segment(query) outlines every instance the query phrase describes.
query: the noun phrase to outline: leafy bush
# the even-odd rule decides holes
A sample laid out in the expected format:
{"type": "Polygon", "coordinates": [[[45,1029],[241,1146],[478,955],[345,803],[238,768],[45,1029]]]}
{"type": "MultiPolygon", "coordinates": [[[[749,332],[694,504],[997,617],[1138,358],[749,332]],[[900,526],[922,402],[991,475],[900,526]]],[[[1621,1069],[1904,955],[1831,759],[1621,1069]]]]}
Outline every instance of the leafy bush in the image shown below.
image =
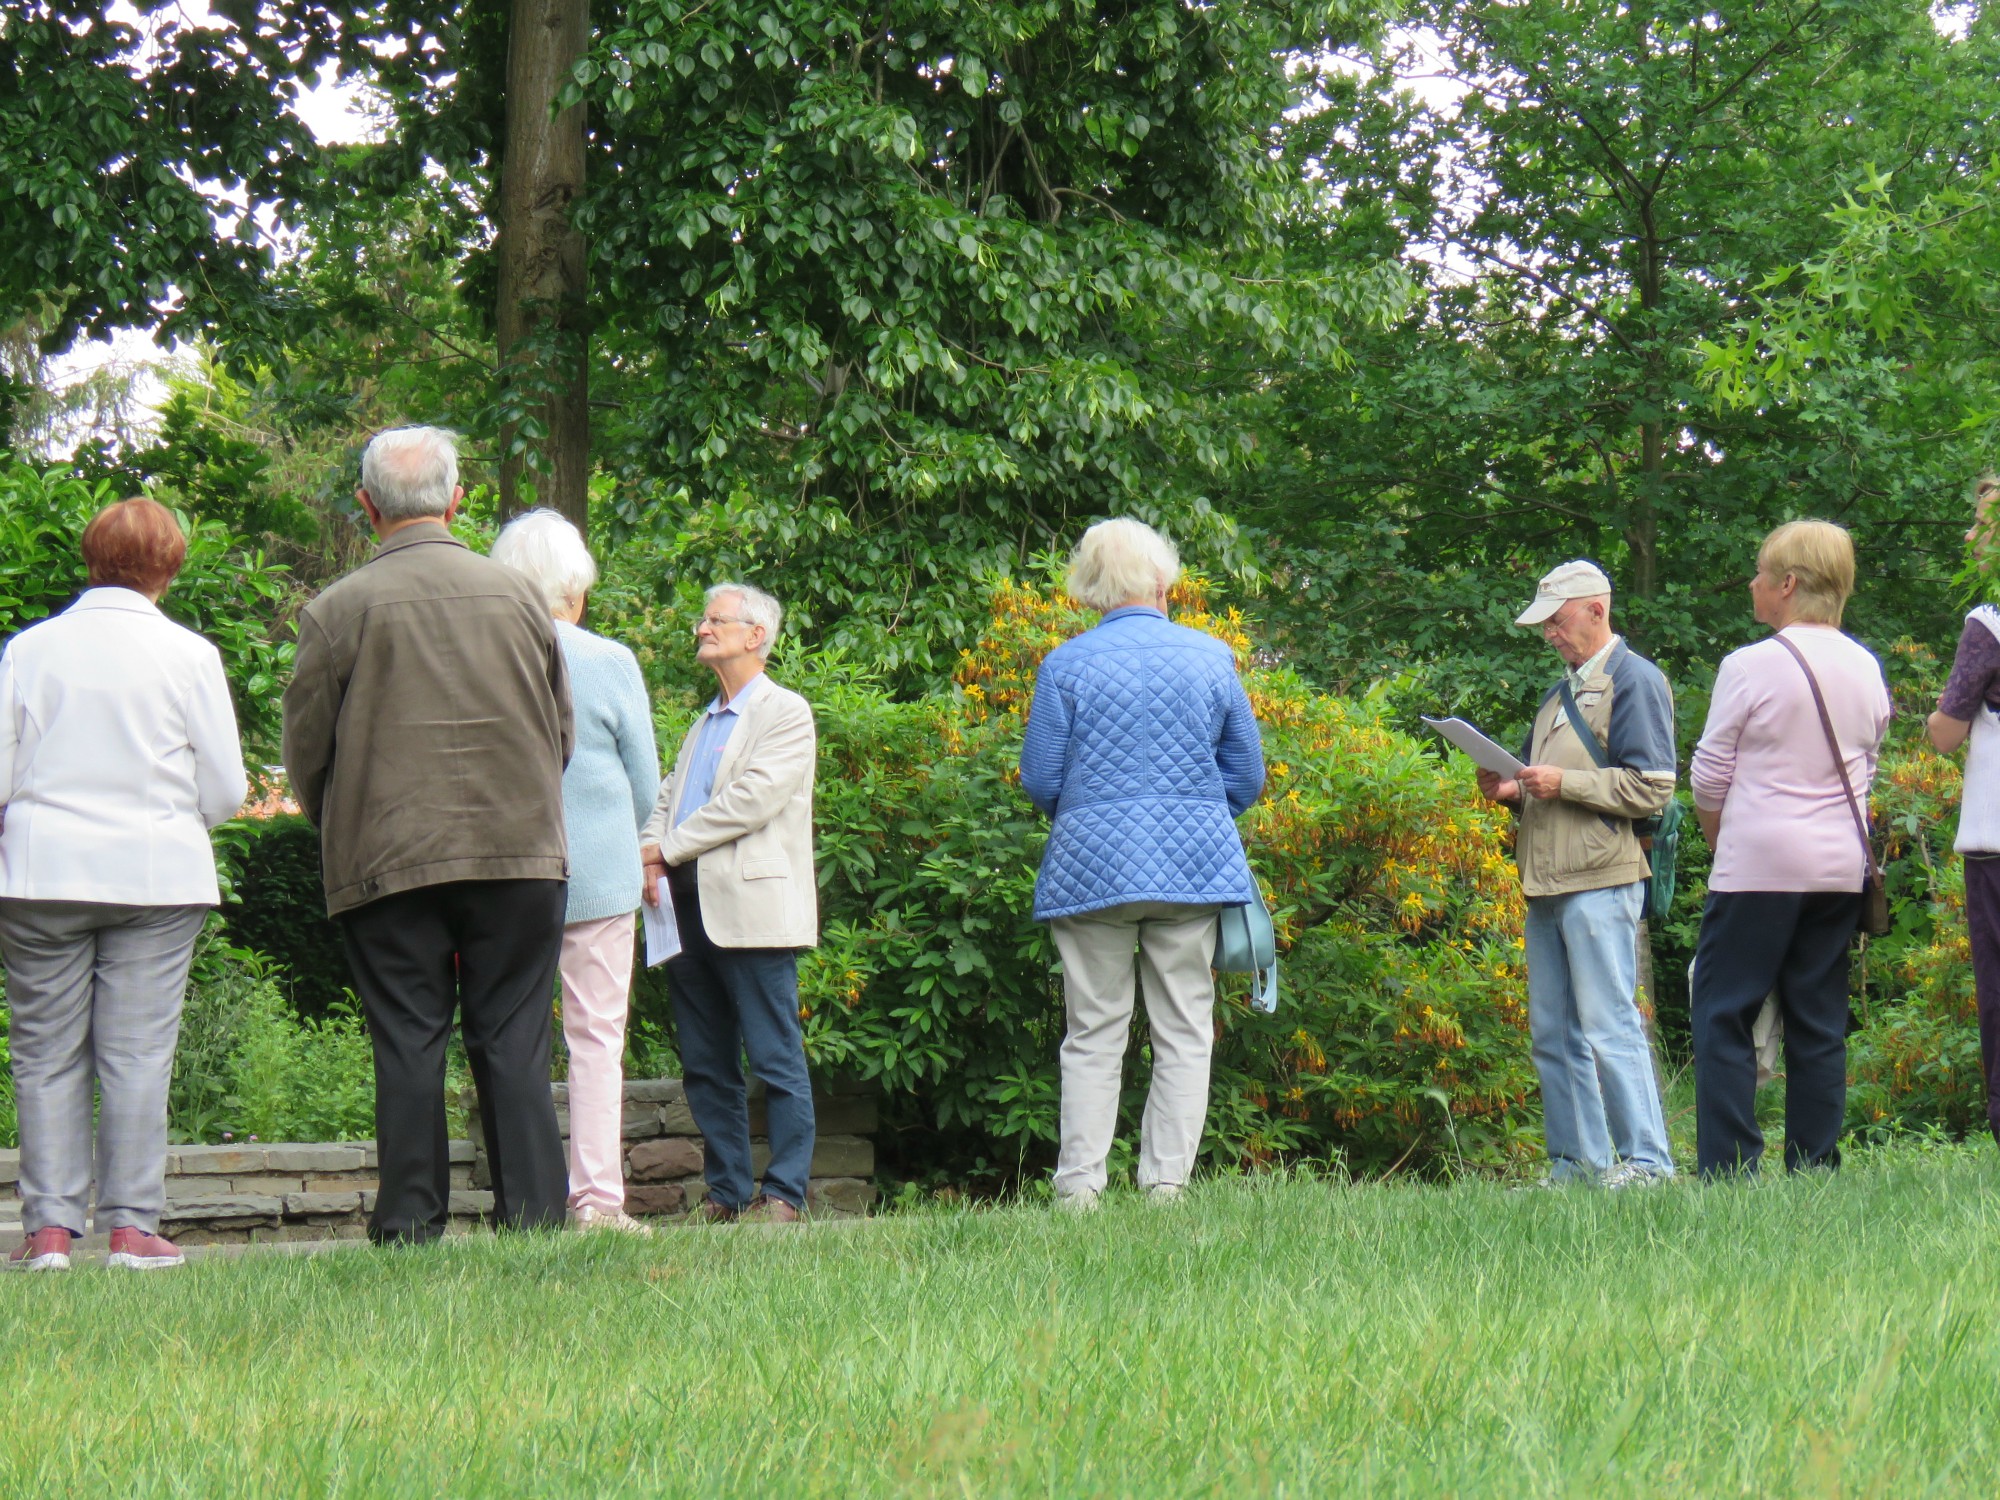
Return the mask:
{"type": "Polygon", "coordinates": [[[296,1017],[282,990],[279,970],[260,955],[228,944],[219,921],[213,922],[201,938],[186,1000],[169,1101],[169,1129],[177,1140],[212,1143],[226,1138],[295,1141],[365,1139],[373,1136],[373,1056],[364,1026],[349,1004],[341,1001],[321,1020],[296,1017]]]}
{"type": "MultiPolygon", "coordinates": [[[[280,698],[294,651],[278,623],[291,589],[286,573],[218,524],[182,517],[189,548],[183,570],[160,604],[167,615],[205,635],[219,650],[231,684],[247,760],[275,759],[280,727],[280,698]]],[[[99,509],[122,496],[106,481],[88,483],[61,467],[40,471],[18,463],[0,467],[0,638],[61,610],[88,584],[78,544],[85,525],[99,509]]]]}
{"type": "MultiPolygon", "coordinates": [[[[1286,984],[1276,1016],[1251,1013],[1235,985],[1219,1009],[1208,1154],[1233,1165],[1336,1156],[1358,1171],[1504,1164],[1533,1150],[1533,1076],[1527,1048],[1518,887],[1506,855],[1507,823],[1419,743],[1384,726],[1378,705],[1316,696],[1290,673],[1254,670],[1246,678],[1263,731],[1271,785],[1242,823],[1255,868],[1277,911],[1286,984]]],[[[823,943],[801,966],[808,1049],[815,1063],[881,1080],[903,1122],[926,1132],[901,1165],[1010,1173],[1046,1158],[1056,1137],[1057,1059],[1064,1009],[1048,930],[1031,919],[1033,883],[1047,828],[1016,786],[1016,762],[1034,672],[1046,650],[1094,622],[1051,592],[1000,584],[986,637],[961,660],[954,694],[898,704],[854,670],[799,663],[820,721],[819,854],[824,903],[823,943]]],[[[1240,617],[1211,615],[1204,586],[1191,582],[1175,595],[1178,617],[1231,643],[1244,663],[1253,657],[1240,617]]],[[[1133,1049],[1123,1120],[1135,1125],[1146,1075],[1133,1049]]]]}
{"type": "Polygon", "coordinates": [[[1878,825],[1885,830],[1887,883],[1895,922],[1891,933],[1865,945],[1857,976],[1857,1019],[1863,1024],[1850,1041],[1849,1126],[1871,1136],[1941,1128],[1959,1137],[1986,1129],[1985,1091],[1964,903],[1963,862],[1952,850],[1961,777],[1959,764],[1919,744],[1884,757],[1874,799],[1878,825]]]}
{"type": "Polygon", "coordinates": [[[289,815],[244,822],[244,836],[233,860],[233,881],[238,900],[222,909],[230,941],[283,965],[294,1009],[304,1017],[321,1018],[344,1000],[353,985],[340,930],[326,915],[318,830],[303,816],[289,815]]]}

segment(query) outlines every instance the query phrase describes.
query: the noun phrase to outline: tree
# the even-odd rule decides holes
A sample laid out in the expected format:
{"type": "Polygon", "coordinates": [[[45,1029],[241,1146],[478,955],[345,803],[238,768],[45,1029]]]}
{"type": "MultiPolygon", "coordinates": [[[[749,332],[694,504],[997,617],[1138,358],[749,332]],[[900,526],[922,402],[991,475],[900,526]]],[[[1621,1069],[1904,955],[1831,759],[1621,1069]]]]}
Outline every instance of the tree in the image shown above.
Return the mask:
{"type": "Polygon", "coordinates": [[[1120,510],[1164,523],[1199,561],[1241,572],[1252,562],[1210,496],[1259,452],[1235,405],[1272,359],[1338,364],[1344,334],[1400,306],[1400,276],[1380,263],[1294,278],[1280,258],[1279,232],[1299,193],[1270,149],[1285,113],[1315,86],[1297,59],[1367,32],[1371,18],[1337,3],[1236,0],[1204,8],[1147,0],[1115,9],[1069,3],[916,4],[884,12],[839,0],[635,0],[606,30],[573,95],[593,99],[593,160],[577,222],[589,237],[602,359],[593,388],[609,399],[598,455],[617,481],[622,523],[664,531],[680,565],[704,575],[755,570],[789,600],[808,633],[911,676],[942,677],[983,618],[978,578],[1069,540],[1082,520],[1120,510]]]}
{"type": "Polygon", "coordinates": [[[510,12],[506,82],[506,135],[500,175],[496,333],[503,355],[502,378],[509,402],[531,397],[531,411],[501,426],[500,500],[503,518],[520,507],[519,490],[527,455],[538,440],[542,451],[540,498],[583,528],[588,525],[589,432],[585,244],[569,215],[585,184],[585,108],[579,100],[557,108],[557,98],[588,50],[590,30],[587,0],[513,0],[510,12]]]}
{"type": "Polygon", "coordinates": [[[1882,354],[1825,371],[1809,402],[1719,409],[1700,383],[1698,347],[1739,324],[1772,271],[1811,256],[1836,187],[1893,158],[1903,205],[1977,171],[1994,145],[1987,54],[1938,32],[1921,4],[1871,0],[1867,4],[1628,8],[1440,3],[1421,14],[1438,29],[1440,57],[1419,62],[1416,36],[1376,58],[1385,70],[1293,126],[1289,150],[1334,195],[1373,201],[1344,234],[1300,236],[1316,257],[1372,253],[1399,238],[1422,263],[1423,297],[1394,332],[1354,340],[1358,369],[1333,381],[1313,366],[1282,372],[1267,395],[1275,457],[1255,489],[1224,498],[1281,561],[1267,608],[1292,616],[1287,645],[1325,681],[1360,683],[1414,671],[1425,701],[1455,701],[1511,724],[1544,672],[1539,644],[1510,630],[1523,587],[1562,557],[1593,556],[1613,571],[1627,628],[1683,682],[1682,711],[1698,717],[1707,671],[1750,627],[1738,593],[1763,530],[1790,515],[1829,514],[1858,530],[1865,580],[1850,621],[1874,642],[1944,630],[1956,535],[1937,516],[1945,494],[1954,511],[1968,457],[1962,434],[1905,420],[1913,375],[1882,354]],[[1465,91],[1458,105],[1397,99],[1390,68],[1442,71],[1465,91]]]}

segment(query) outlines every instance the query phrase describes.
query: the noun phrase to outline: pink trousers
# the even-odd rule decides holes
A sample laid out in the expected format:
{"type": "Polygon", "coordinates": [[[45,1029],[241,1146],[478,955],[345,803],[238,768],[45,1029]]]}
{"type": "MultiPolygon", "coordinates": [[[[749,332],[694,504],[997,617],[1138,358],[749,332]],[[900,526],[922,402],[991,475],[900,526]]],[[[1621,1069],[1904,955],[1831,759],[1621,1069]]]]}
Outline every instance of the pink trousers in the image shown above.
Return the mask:
{"type": "Polygon", "coordinates": [[[635,917],[629,914],[565,926],[560,961],[563,1031],[569,1055],[569,1208],[616,1212],[622,1210],[625,1194],[622,1149],[622,1096],[624,1039],[635,950],[635,917]]]}

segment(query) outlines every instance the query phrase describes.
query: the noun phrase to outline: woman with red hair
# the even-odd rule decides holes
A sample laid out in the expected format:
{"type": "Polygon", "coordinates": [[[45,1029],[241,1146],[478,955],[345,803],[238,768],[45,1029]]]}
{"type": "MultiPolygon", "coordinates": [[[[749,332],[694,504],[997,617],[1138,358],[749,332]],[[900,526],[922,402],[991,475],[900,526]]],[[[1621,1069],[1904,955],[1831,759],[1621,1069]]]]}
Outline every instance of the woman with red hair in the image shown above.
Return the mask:
{"type": "Polygon", "coordinates": [[[110,1264],[137,1270],[181,1265],[181,1253],[158,1233],[164,1197],[168,1089],[194,943],[219,894],[209,829],[236,813],[248,792],[233,710],[219,654],[209,641],[168,619],[156,606],[185,559],[186,543],[173,512],[142,497],[110,505],[91,521],[80,539],[90,586],[68,609],[15,635],[0,655],[0,956],[4,956],[20,1144],[20,1192],[26,1238],[8,1262],[16,1270],[67,1270],[72,1242],[82,1234],[94,1163],[97,1228],[110,1231],[110,1264]]]}

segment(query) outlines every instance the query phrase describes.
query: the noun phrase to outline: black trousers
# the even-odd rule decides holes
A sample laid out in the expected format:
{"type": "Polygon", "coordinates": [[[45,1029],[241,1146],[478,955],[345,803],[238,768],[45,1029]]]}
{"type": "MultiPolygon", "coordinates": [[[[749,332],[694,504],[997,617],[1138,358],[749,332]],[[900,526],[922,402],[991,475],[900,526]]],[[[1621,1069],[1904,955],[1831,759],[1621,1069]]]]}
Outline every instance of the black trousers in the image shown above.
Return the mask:
{"type": "Polygon", "coordinates": [[[450,1186],[444,1086],[447,1042],[455,1010],[461,1017],[466,1048],[479,1098],[498,1224],[517,1228],[560,1224],[566,1215],[567,1167],[550,1089],[550,1020],[565,914],[566,882],[545,880],[450,882],[382,898],[341,918],[346,951],[369,1027],[375,1063],[379,1192],[368,1230],[374,1241],[423,1241],[442,1234],[447,1224],[450,1186]]]}
{"type": "Polygon", "coordinates": [[[1691,1003],[1697,1107],[1697,1159],[1704,1177],[1757,1168],[1765,1143],[1754,1117],[1756,1066],[1750,1030],[1766,996],[1775,991],[1783,1019],[1786,1078],[1786,1167],[1838,1166],[1846,1096],[1846,1029],[1849,1005],[1849,952],[1860,914],[1859,892],[1711,892],[1706,901],[1697,949],[1691,1003]]]}

